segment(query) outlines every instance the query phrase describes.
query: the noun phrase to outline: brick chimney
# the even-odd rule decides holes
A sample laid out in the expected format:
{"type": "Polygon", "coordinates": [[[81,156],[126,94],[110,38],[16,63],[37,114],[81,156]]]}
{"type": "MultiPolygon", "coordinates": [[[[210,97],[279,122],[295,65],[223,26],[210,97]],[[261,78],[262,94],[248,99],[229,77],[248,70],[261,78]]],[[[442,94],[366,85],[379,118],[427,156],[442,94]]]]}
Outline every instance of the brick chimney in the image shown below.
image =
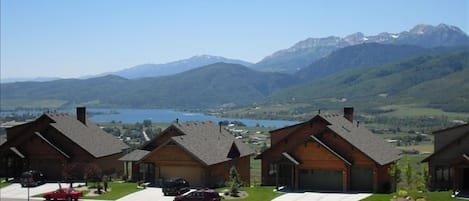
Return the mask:
{"type": "Polygon", "coordinates": [[[86,125],[86,107],[77,107],[76,110],[77,120],[81,122],[86,125]]]}
{"type": "Polygon", "coordinates": [[[354,108],[350,106],[346,106],[345,108],[344,106],[344,118],[345,118],[351,122],[353,123],[353,118],[354,108]]]}

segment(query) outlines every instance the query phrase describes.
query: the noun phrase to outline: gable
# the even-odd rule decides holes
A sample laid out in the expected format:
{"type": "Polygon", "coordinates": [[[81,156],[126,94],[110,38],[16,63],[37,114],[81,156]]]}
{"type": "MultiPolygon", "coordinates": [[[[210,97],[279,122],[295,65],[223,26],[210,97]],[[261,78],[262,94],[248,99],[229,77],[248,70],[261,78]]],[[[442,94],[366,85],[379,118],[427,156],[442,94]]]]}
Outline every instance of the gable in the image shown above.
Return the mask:
{"type": "Polygon", "coordinates": [[[462,136],[460,138],[456,139],[449,143],[444,147],[441,148],[436,152],[421,161],[423,162],[434,161],[438,161],[446,163],[454,160],[460,157],[464,154],[469,154],[469,131],[462,136]]]}
{"type": "Polygon", "coordinates": [[[235,158],[239,158],[241,154],[240,153],[239,149],[237,147],[235,142],[233,142],[227,156],[227,158],[233,159],[235,158]]]}
{"type": "Polygon", "coordinates": [[[460,138],[468,132],[469,132],[469,124],[464,124],[462,125],[456,126],[437,131],[433,132],[434,136],[434,152],[438,152],[438,151],[446,146],[453,141],[459,138],[460,138]]]}
{"type": "Polygon", "coordinates": [[[298,129],[304,125],[304,123],[299,123],[301,124],[297,124],[279,129],[271,131],[270,132],[271,146],[275,145],[281,141],[281,140],[294,131],[298,129]]]}
{"type": "MultiPolygon", "coordinates": [[[[326,129],[327,124],[323,121],[318,121],[318,118],[314,118],[309,121],[299,124],[289,127],[295,129],[288,129],[284,131],[291,131],[287,133],[282,133],[283,138],[279,139],[276,144],[272,144],[270,148],[266,150],[256,157],[256,159],[260,159],[265,156],[270,157],[275,156],[284,152],[290,150],[294,148],[305,141],[309,140],[311,135],[322,132],[326,129]]],[[[282,129],[277,129],[278,132],[282,129]]]]}
{"type": "MultiPolygon", "coordinates": [[[[353,147],[366,156],[361,158],[368,158],[380,165],[384,165],[390,163],[399,159],[399,151],[386,142],[381,138],[372,133],[367,129],[355,122],[352,122],[340,115],[334,114],[320,114],[306,122],[292,126],[284,130],[278,129],[274,131],[276,133],[284,131],[291,131],[288,134],[284,133],[279,134],[284,137],[275,141],[278,143],[272,145],[271,147],[260,154],[256,159],[265,158],[268,154],[268,157],[276,156],[285,151],[293,148],[297,145],[308,139],[312,135],[317,135],[328,130],[336,134],[353,147]]],[[[334,151],[338,150],[334,147],[331,147],[334,151]]]]}
{"type": "Polygon", "coordinates": [[[93,123],[86,121],[88,123],[84,124],[78,120],[76,116],[65,114],[48,114],[46,115],[54,121],[50,126],[57,130],[61,134],[66,137],[96,158],[112,155],[119,153],[128,148],[126,144],[119,140],[115,137],[108,133],[107,133],[93,123]]]}
{"type": "Polygon", "coordinates": [[[159,165],[165,164],[166,165],[202,165],[200,161],[197,159],[190,153],[177,144],[171,143],[167,143],[162,145],[153,151],[148,154],[147,155],[144,159],[143,161],[148,162],[154,162],[158,164],[159,165]]]}
{"type": "Polygon", "coordinates": [[[341,156],[348,160],[349,161],[354,165],[374,165],[375,163],[370,157],[362,152],[349,142],[336,133],[335,133],[329,129],[324,132],[323,132],[315,136],[319,139],[341,156]]]}
{"type": "Polygon", "coordinates": [[[33,134],[35,135],[30,135],[26,141],[16,147],[15,148],[21,153],[26,157],[24,158],[32,159],[51,160],[55,160],[59,158],[62,159],[69,159],[70,157],[69,155],[61,150],[56,146],[51,143],[46,139],[39,134],[33,134]]]}
{"type": "Polygon", "coordinates": [[[316,141],[312,140],[308,141],[301,145],[296,147],[292,152],[294,157],[300,161],[301,161],[300,168],[304,167],[327,168],[344,168],[347,164],[347,163],[329,150],[316,141]]]}
{"type": "Polygon", "coordinates": [[[335,114],[328,114],[324,115],[319,115],[331,124],[326,127],[338,135],[375,162],[380,165],[385,165],[395,161],[399,159],[400,151],[395,148],[389,143],[385,142],[384,139],[374,134],[363,126],[364,125],[359,125],[357,121],[352,122],[348,120],[342,116],[335,114]]]}
{"type": "Polygon", "coordinates": [[[176,127],[172,125],[171,124],[169,127],[164,130],[159,134],[149,141],[142,145],[140,149],[142,150],[151,151],[155,149],[161,145],[166,142],[172,137],[181,135],[185,135],[176,127]]]}

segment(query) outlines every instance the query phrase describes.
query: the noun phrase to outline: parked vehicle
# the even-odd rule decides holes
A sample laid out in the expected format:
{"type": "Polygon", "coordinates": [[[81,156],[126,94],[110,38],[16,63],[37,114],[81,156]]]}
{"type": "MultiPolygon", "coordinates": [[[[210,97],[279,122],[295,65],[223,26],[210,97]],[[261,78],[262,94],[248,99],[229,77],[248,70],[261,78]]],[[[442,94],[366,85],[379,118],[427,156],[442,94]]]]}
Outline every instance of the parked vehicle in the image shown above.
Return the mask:
{"type": "Polygon", "coordinates": [[[45,177],[41,172],[34,170],[30,170],[22,173],[20,177],[20,182],[22,187],[33,187],[41,185],[44,183],[45,183],[45,177]]]}
{"type": "Polygon", "coordinates": [[[49,192],[43,194],[43,198],[47,200],[52,200],[50,199],[57,200],[66,200],[70,201],[73,200],[77,201],[83,194],[79,191],[72,188],[60,188],[56,190],[49,192]]]}
{"type": "Polygon", "coordinates": [[[184,195],[180,195],[175,197],[174,201],[221,201],[222,197],[220,197],[219,193],[214,190],[197,190],[184,195]]]}
{"type": "Polygon", "coordinates": [[[190,186],[188,182],[184,179],[180,178],[175,178],[177,179],[172,179],[165,181],[163,185],[163,189],[162,189],[165,196],[170,195],[180,195],[189,191],[190,190],[190,186]]]}

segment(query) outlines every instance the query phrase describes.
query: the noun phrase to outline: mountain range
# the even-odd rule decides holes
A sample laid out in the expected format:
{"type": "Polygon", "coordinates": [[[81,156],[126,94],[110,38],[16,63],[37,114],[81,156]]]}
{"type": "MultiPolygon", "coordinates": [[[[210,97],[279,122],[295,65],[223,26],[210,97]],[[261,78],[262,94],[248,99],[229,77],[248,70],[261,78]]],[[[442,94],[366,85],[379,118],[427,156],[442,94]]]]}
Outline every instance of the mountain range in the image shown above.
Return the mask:
{"type": "MultiPolygon", "coordinates": [[[[364,35],[357,34],[342,40],[352,44],[337,48],[337,40],[333,38],[314,40],[322,45],[316,44],[312,49],[333,47],[337,49],[318,58],[292,73],[287,73],[255,70],[259,63],[253,65],[240,61],[204,55],[177,62],[147,68],[158,71],[155,77],[141,77],[137,73],[148,72],[144,67],[132,68],[118,72],[122,76],[112,75],[83,79],[65,79],[43,82],[2,83],[0,100],[2,109],[11,109],[39,103],[56,103],[60,107],[74,107],[78,104],[97,107],[156,108],[199,109],[219,107],[246,106],[255,103],[268,103],[272,104],[299,103],[330,105],[345,101],[348,103],[376,107],[392,103],[418,103],[425,106],[439,108],[449,111],[460,111],[469,112],[469,98],[464,91],[469,91],[468,84],[469,53],[468,37],[457,28],[445,25],[431,26],[420,25],[406,32],[402,32],[398,35],[388,34],[366,38],[375,42],[363,42],[364,35]],[[225,61],[200,66],[192,65],[197,62],[205,62],[221,60],[225,61]],[[188,63],[192,64],[188,67],[181,67],[188,63]],[[416,37],[406,44],[410,37],[416,37]],[[423,43],[433,38],[432,42],[423,43]]],[[[289,53],[296,58],[307,58],[306,54],[299,52],[297,56],[293,50],[289,53]]]]}
{"type": "Polygon", "coordinates": [[[163,64],[145,64],[139,65],[129,68],[115,72],[105,73],[119,76],[130,79],[140,78],[147,77],[153,77],[170,75],[183,72],[189,70],[199,67],[212,64],[221,62],[226,63],[240,64],[246,66],[252,65],[251,63],[239,60],[234,59],[230,59],[218,56],[205,55],[201,55],[197,56],[194,56],[190,58],[163,64]]]}
{"type": "Polygon", "coordinates": [[[315,61],[328,55],[334,51],[349,46],[367,43],[376,43],[402,45],[412,45],[426,48],[439,47],[447,47],[469,45],[469,39],[467,35],[457,27],[444,24],[435,26],[429,25],[417,25],[408,31],[404,31],[399,33],[388,33],[386,32],[371,36],[367,36],[360,32],[355,33],[342,38],[335,36],[331,36],[323,38],[309,38],[299,42],[287,49],[277,51],[271,55],[266,57],[259,62],[253,65],[252,68],[263,71],[273,71],[277,72],[294,73],[303,68],[306,67],[315,61]]]}

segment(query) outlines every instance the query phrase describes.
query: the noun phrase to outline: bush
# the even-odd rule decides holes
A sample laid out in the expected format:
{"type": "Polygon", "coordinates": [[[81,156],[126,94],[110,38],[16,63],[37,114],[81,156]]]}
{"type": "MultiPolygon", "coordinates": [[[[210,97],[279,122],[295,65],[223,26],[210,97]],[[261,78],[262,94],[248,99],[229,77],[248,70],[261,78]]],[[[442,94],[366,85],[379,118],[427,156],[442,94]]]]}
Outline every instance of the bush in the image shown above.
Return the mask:
{"type": "Polygon", "coordinates": [[[407,197],[408,196],[408,192],[405,190],[399,190],[398,192],[398,196],[401,197],[407,197]]]}

